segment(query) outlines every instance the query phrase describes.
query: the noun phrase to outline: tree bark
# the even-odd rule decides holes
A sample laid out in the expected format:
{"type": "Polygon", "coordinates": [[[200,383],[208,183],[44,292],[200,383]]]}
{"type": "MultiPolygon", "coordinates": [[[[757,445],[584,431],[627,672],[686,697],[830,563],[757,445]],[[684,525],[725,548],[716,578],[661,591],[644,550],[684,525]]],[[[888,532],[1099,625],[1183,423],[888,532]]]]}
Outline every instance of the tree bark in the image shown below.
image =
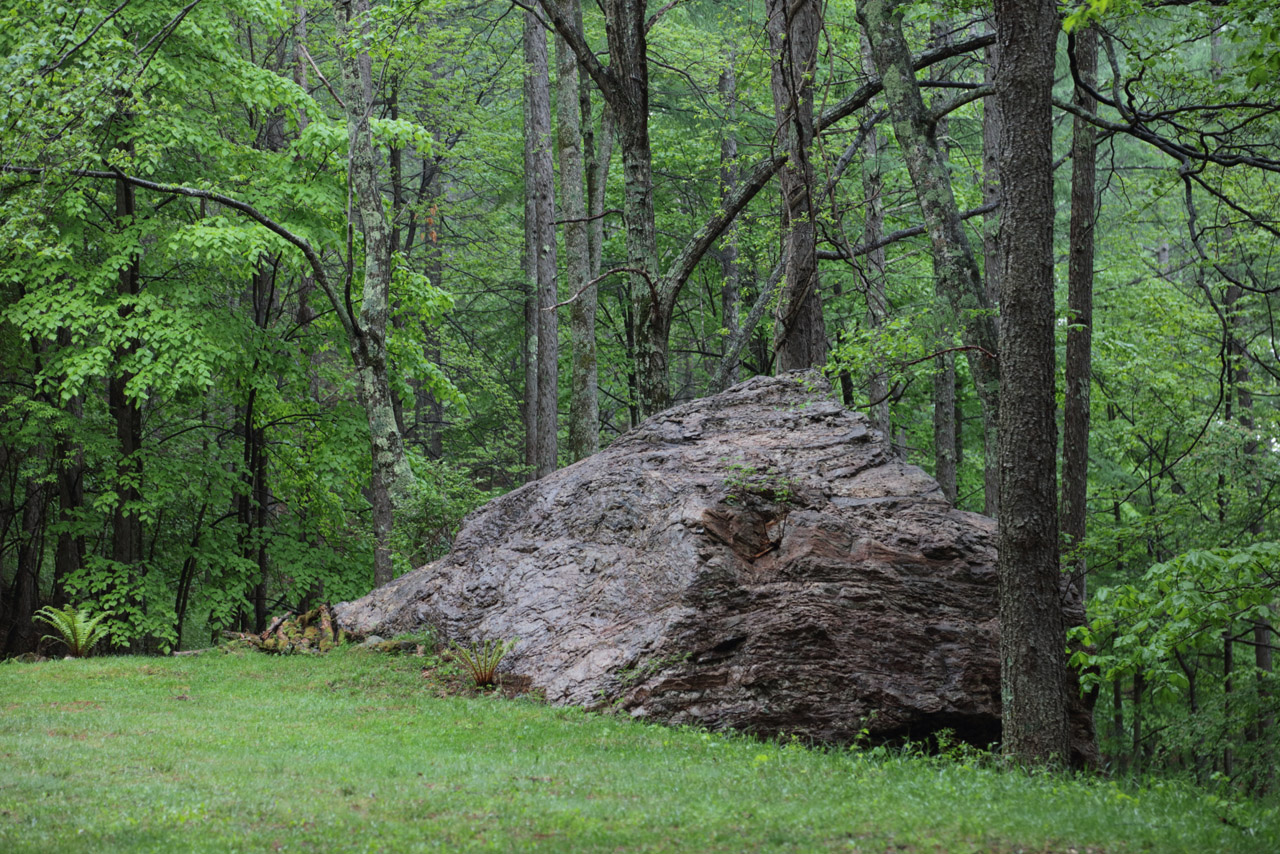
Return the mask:
{"type": "MultiPolygon", "coordinates": [[[[950,504],[955,505],[958,491],[959,437],[957,433],[957,420],[955,352],[944,352],[936,358],[933,377],[934,393],[933,419],[935,478],[950,504]]],[[[935,130],[939,157],[949,173],[948,119],[944,117],[937,120],[935,130]]],[[[945,44],[949,39],[949,29],[944,21],[934,21],[931,26],[931,35],[938,44],[945,44]]],[[[936,77],[945,82],[950,79],[949,70],[944,66],[936,77]]],[[[942,349],[949,350],[950,341],[944,337],[942,349]]]]}
{"type": "MultiPolygon", "coordinates": [[[[561,218],[563,226],[567,291],[577,297],[569,305],[570,336],[572,347],[569,431],[569,449],[572,460],[579,460],[599,451],[599,410],[596,336],[597,288],[592,284],[590,240],[585,183],[583,128],[592,122],[590,95],[581,77],[576,57],[562,36],[556,35],[557,97],[557,140],[559,152],[561,218]]],[[[580,29],[582,16],[580,0],[561,0],[561,9],[580,29]]]]}
{"type": "MultiPolygon", "coordinates": [[[[134,606],[134,590],[143,572],[143,535],[140,508],[143,471],[142,450],[142,413],[136,396],[130,394],[128,387],[135,375],[122,365],[138,350],[137,339],[130,339],[114,352],[116,368],[108,383],[108,407],[115,426],[118,459],[114,484],[117,497],[112,513],[112,554],[120,600],[134,606]]],[[[141,291],[140,258],[132,252],[117,277],[118,315],[123,325],[133,313],[135,300],[141,291]]],[[[136,195],[132,184],[118,178],[116,182],[115,216],[117,227],[121,230],[132,226],[136,211],[136,195]]]]}
{"type": "Polygon", "coordinates": [[[374,99],[371,62],[367,49],[352,50],[368,15],[369,0],[333,0],[337,25],[348,137],[348,177],[355,204],[348,217],[357,224],[364,240],[364,284],[359,315],[352,318],[352,352],[358,379],[358,400],[366,412],[370,433],[372,463],[370,488],[375,538],[374,584],[379,587],[393,578],[391,547],[395,504],[404,501],[413,493],[414,477],[408,463],[393,404],[386,343],[391,281],[391,228],[384,207],[370,125],[374,99]]]}
{"type": "Polygon", "coordinates": [[[827,345],[818,276],[812,150],[815,134],[813,84],[823,12],[821,0],[793,3],[783,0],[767,0],[767,28],[772,56],[771,82],[778,142],[787,151],[788,159],[779,171],[787,265],[784,288],[779,302],[775,338],[777,371],[801,370],[825,364],[827,345]]]}
{"type": "MultiPolygon", "coordinates": [[[[721,204],[738,189],[741,169],[738,160],[737,112],[736,53],[730,51],[718,82],[721,105],[725,112],[721,142],[720,171],[721,204]]],[[[741,283],[736,219],[726,230],[720,257],[723,285],[721,295],[721,314],[726,344],[736,336],[739,326],[739,306],[741,283]]],[[[735,359],[726,376],[726,384],[737,383],[739,376],[738,364],[735,359]]]]}
{"type": "Polygon", "coordinates": [[[914,63],[902,32],[903,1],[899,0],[875,0],[859,4],[857,15],[870,44],[872,56],[881,74],[895,132],[922,210],[933,253],[936,288],[950,314],[944,329],[959,327],[964,345],[975,348],[966,352],[983,412],[984,432],[994,436],[1000,408],[999,390],[1001,367],[994,357],[999,351],[995,321],[954,196],[950,177],[914,74],[914,63]]]}
{"type": "Polygon", "coordinates": [[[0,651],[7,655],[15,655],[36,650],[41,634],[33,621],[33,615],[39,607],[39,577],[42,552],[42,530],[44,526],[45,491],[43,485],[34,478],[25,478],[23,508],[17,558],[9,614],[11,627],[0,651]]]}
{"type": "Polygon", "coordinates": [[[935,458],[935,477],[948,501],[954,506],[958,489],[958,473],[956,416],[956,377],[954,353],[945,353],[936,357],[935,373],[933,377],[934,393],[933,425],[935,458]]]}
{"type": "Polygon", "coordinates": [[[656,230],[653,200],[652,161],[648,123],[649,115],[646,10],[646,0],[613,0],[606,4],[607,28],[614,96],[611,100],[615,115],[624,176],[624,213],[635,346],[635,354],[640,415],[645,417],[665,409],[671,403],[668,382],[668,354],[671,317],[668,302],[659,288],[656,230]]]}
{"type": "MultiPolygon", "coordinates": [[[[1062,485],[1063,568],[1070,572],[1071,592],[1069,602],[1079,621],[1083,620],[1086,595],[1086,569],[1083,544],[1086,533],[1086,511],[1090,409],[1092,302],[1094,271],[1094,231],[1096,196],[1095,132],[1091,124],[1077,117],[1073,125],[1071,212],[1068,272],[1068,326],[1066,347],[1062,485]]],[[[1098,39],[1097,30],[1090,26],[1074,36],[1075,58],[1082,80],[1092,88],[1096,77],[1098,39]]],[[[1082,89],[1076,89],[1075,102],[1090,114],[1096,107],[1095,100],[1082,89]]]]}
{"type": "MultiPolygon", "coordinates": [[[[524,394],[522,402],[522,414],[525,428],[524,443],[524,460],[528,480],[537,479],[538,455],[538,335],[539,331],[538,302],[538,252],[539,240],[536,189],[537,138],[530,130],[534,124],[533,112],[534,104],[532,71],[527,67],[523,78],[524,160],[524,245],[522,257],[524,316],[522,358],[524,378],[524,394]]],[[[524,24],[524,38],[529,39],[529,28],[537,26],[530,13],[526,13],[524,24]]]]}
{"type": "Polygon", "coordinates": [[[999,455],[1001,469],[999,558],[1003,729],[1003,751],[1026,763],[1066,762],[1070,754],[1065,663],[1065,634],[1059,583],[1056,459],[1052,142],[1051,103],[1056,40],[1060,28],[1053,0],[996,0],[997,40],[1001,54],[995,94],[1005,117],[1000,149],[1003,193],[999,455]]]}
{"type": "Polygon", "coordinates": [[[532,222],[526,221],[526,251],[533,254],[525,263],[532,276],[531,285],[536,296],[536,391],[533,397],[536,412],[535,477],[542,478],[555,471],[558,453],[558,328],[555,306],[557,302],[553,142],[551,124],[550,77],[546,33],[535,15],[526,12],[524,34],[526,118],[526,216],[532,215],[532,222]]]}
{"type": "MultiPolygon", "coordinates": [[[[887,256],[885,247],[878,245],[884,236],[884,180],[880,157],[885,141],[881,138],[878,127],[874,127],[865,135],[861,168],[864,202],[864,225],[861,244],[873,247],[864,257],[862,272],[866,297],[868,326],[881,329],[888,321],[887,274],[887,256]]],[[[872,421],[888,441],[892,441],[892,429],[890,412],[888,374],[882,370],[871,374],[868,391],[872,409],[872,421]]],[[[876,76],[876,66],[871,54],[871,46],[864,29],[860,34],[861,69],[869,76],[876,76]]],[[[868,120],[874,118],[874,110],[869,110],[868,120]]]]}
{"type": "MultiPolygon", "coordinates": [[[[74,529],[84,504],[84,473],[85,467],[83,447],[74,437],[70,429],[59,430],[55,450],[57,472],[58,520],[60,527],[55,554],[52,603],[57,607],[66,603],[66,581],[84,567],[86,548],[84,535],[74,529]]],[[[68,399],[63,408],[67,417],[78,424],[83,418],[83,398],[77,394],[68,399]]],[[[58,346],[63,348],[71,346],[71,331],[65,328],[58,332],[58,346]]]]}
{"type": "MultiPolygon", "coordinates": [[[[1003,113],[998,98],[988,97],[983,100],[983,203],[989,205],[1000,201],[1000,140],[1003,130],[1003,113]]],[[[1001,239],[1001,212],[997,210],[984,216],[983,225],[984,291],[991,306],[998,309],[1000,293],[1001,239]]],[[[998,519],[1000,490],[997,430],[995,422],[984,417],[984,514],[998,519]]],[[[998,65],[999,52],[996,44],[986,48],[986,82],[993,85],[998,65]]],[[[993,322],[998,335],[999,323],[998,313],[993,322]]]]}

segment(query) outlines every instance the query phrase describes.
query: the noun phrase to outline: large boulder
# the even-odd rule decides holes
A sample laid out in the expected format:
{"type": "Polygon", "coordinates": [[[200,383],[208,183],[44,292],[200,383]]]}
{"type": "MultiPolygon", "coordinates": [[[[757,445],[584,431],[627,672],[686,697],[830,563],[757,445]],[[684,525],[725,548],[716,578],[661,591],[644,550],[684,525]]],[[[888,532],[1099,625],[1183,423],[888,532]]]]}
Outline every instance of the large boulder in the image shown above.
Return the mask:
{"type": "Polygon", "coordinates": [[[863,417],[834,403],[823,380],[811,376],[751,379],[724,393],[662,412],[591,457],[484,505],[465,521],[449,556],[397,579],[360,600],[335,606],[336,619],[345,630],[389,636],[428,625],[451,640],[520,639],[504,667],[528,676],[552,703],[618,707],[639,718],[743,730],[761,735],[794,734],[824,742],[923,738],[944,727],[981,746],[999,739],[1000,721],[995,523],[989,518],[952,509],[931,477],[901,459],[863,417]]]}

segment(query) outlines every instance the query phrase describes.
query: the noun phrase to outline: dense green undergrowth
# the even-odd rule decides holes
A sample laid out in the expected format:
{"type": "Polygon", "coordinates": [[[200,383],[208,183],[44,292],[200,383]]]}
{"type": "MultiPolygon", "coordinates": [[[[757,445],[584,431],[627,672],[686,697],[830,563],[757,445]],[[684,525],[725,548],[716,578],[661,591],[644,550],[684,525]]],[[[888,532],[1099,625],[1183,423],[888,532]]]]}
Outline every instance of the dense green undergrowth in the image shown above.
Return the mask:
{"type": "Polygon", "coordinates": [[[822,750],[657,726],[500,696],[442,697],[423,679],[420,659],[341,650],[325,657],[214,653],[184,658],[111,658],[0,665],[0,852],[257,852],[570,851],[1271,852],[1280,850],[1280,814],[1271,806],[1223,801],[1190,786],[1168,781],[1144,786],[1001,769],[974,757],[931,758],[884,751],[822,750]]]}

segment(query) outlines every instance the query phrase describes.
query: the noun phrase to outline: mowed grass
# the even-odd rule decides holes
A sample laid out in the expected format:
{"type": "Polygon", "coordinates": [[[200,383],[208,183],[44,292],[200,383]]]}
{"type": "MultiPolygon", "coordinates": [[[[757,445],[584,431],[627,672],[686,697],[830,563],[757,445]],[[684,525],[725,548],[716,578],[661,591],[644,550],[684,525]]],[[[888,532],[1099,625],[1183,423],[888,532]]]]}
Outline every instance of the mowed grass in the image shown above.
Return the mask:
{"type": "Polygon", "coordinates": [[[274,852],[548,851],[1177,852],[1280,852],[1280,821],[1274,808],[1221,802],[1191,787],[1169,784],[1137,790],[1106,781],[1004,770],[983,763],[808,748],[655,726],[522,700],[433,696],[420,673],[420,660],[340,650],[325,657],[214,653],[182,658],[109,658],[0,666],[0,852],[274,852]]]}

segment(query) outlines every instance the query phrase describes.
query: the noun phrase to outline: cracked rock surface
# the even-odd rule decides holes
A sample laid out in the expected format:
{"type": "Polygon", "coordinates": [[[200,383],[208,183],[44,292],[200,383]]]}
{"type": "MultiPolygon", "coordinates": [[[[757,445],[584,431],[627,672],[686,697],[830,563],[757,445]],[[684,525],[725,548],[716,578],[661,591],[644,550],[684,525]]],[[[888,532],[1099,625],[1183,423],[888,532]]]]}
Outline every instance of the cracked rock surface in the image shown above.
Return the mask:
{"type": "Polygon", "coordinates": [[[823,381],[810,376],[751,379],[717,395],[664,411],[589,458],[492,501],[467,518],[449,555],[334,611],[343,629],[388,636],[430,625],[449,640],[520,639],[502,668],[526,675],[553,703],[613,706],[643,719],[743,730],[761,735],[794,734],[824,742],[924,737],[943,727],[981,746],[999,739],[999,676],[995,521],[950,508],[934,480],[898,457],[862,416],[834,403],[823,381]]]}

